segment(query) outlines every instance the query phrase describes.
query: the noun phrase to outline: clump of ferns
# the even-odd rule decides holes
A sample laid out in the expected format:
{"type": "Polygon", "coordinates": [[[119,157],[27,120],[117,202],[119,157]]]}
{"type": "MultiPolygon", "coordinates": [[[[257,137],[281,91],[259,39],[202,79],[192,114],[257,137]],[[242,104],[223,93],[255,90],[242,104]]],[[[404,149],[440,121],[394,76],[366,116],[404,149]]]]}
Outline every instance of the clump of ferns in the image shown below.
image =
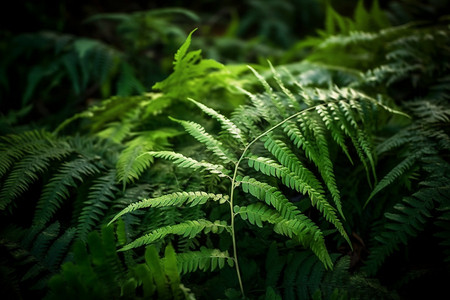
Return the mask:
{"type": "Polygon", "coordinates": [[[449,182],[450,163],[448,155],[450,148],[450,133],[448,127],[450,120],[450,107],[446,101],[429,99],[417,99],[404,104],[404,109],[414,118],[412,122],[384,141],[377,147],[377,151],[385,163],[394,160],[394,164],[374,188],[366,203],[367,207],[380,210],[384,213],[381,219],[373,229],[371,252],[365,263],[364,270],[371,275],[376,274],[389,256],[400,250],[402,245],[407,245],[411,239],[424,234],[430,224],[436,226],[435,236],[442,240],[437,251],[441,251],[448,263],[450,250],[446,241],[449,237],[448,222],[448,208],[450,203],[449,182]],[[407,187],[399,190],[398,185],[407,187]]]}
{"type": "MultiPolygon", "coordinates": [[[[251,99],[251,104],[238,109],[231,119],[192,99],[188,99],[204,113],[217,121],[224,131],[217,138],[206,131],[203,126],[195,122],[173,119],[206,148],[203,160],[197,160],[179,153],[168,151],[150,151],[145,154],[148,159],[159,158],[171,160],[179,167],[216,176],[229,184],[228,194],[205,191],[183,191],[135,202],[116,215],[111,222],[144,208],[179,207],[193,207],[199,205],[224,205],[229,207],[227,217],[211,221],[206,219],[188,220],[175,225],[160,227],[126,245],[122,250],[127,250],[157,242],[170,235],[194,238],[202,232],[219,234],[227,233],[231,236],[232,256],[228,256],[228,250],[202,249],[204,263],[219,253],[227,258],[229,265],[234,266],[242,295],[244,294],[238,259],[238,235],[236,221],[240,220],[261,227],[271,224],[274,232],[292,239],[315,254],[327,269],[332,268],[332,262],[325,243],[324,231],[281,192],[288,188],[308,200],[323,218],[350,244],[348,236],[344,228],[341,198],[333,167],[335,151],[342,151],[353,164],[355,154],[365,167],[368,179],[373,181],[375,160],[369,137],[370,128],[364,124],[382,109],[391,112],[395,112],[377,100],[351,88],[310,89],[299,86],[296,92],[287,89],[280,79],[280,74],[272,68],[277,86],[276,92],[259,73],[251,69],[262,84],[264,92],[257,94],[240,89],[251,99]]],[[[195,257],[199,251],[193,251],[184,255],[195,257]]],[[[199,269],[195,263],[189,270],[199,269]]]]}

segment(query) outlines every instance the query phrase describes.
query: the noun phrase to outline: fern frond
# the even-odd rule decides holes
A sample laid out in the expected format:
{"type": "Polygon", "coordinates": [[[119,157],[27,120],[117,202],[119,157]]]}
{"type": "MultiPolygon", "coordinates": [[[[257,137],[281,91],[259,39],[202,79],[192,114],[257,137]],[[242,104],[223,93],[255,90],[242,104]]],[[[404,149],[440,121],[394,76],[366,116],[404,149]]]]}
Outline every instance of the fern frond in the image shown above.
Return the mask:
{"type": "Polygon", "coordinates": [[[285,143],[279,139],[275,140],[269,135],[266,139],[264,146],[279,162],[291,172],[292,172],[301,179],[300,180],[304,182],[317,192],[324,193],[323,187],[320,182],[312,172],[307,168],[304,165],[285,143]]]}
{"type": "Polygon", "coordinates": [[[339,192],[334,175],[333,164],[330,156],[326,133],[326,127],[320,118],[313,116],[307,118],[303,116],[299,116],[299,120],[306,123],[306,127],[307,125],[313,133],[317,146],[319,156],[319,160],[315,162],[319,166],[319,171],[327,187],[331,194],[337,209],[341,216],[344,217],[340,200],[340,196],[339,192]]]}
{"type": "Polygon", "coordinates": [[[135,211],[142,208],[155,207],[177,206],[179,207],[188,204],[192,207],[193,206],[205,204],[208,200],[217,201],[222,204],[228,201],[228,196],[224,196],[220,194],[215,194],[198,191],[196,192],[178,192],[170,194],[155,198],[145,199],[141,201],[131,204],[116,215],[114,217],[109,223],[110,224],[125,214],[135,211]]]}
{"type": "Polygon", "coordinates": [[[296,216],[296,219],[285,219],[276,211],[265,205],[260,203],[256,203],[241,207],[235,206],[234,209],[235,213],[240,215],[244,220],[248,220],[251,224],[255,224],[262,228],[263,226],[262,222],[268,222],[274,225],[273,231],[277,233],[299,241],[301,243],[312,250],[322,262],[326,268],[332,268],[332,263],[325,245],[325,243],[322,232],[313,222],[303,215],[296,216]]]}
{"type": "Polygon", "coordinates": [[[221,64],[211,59],[202,59],[201,54],[201,50],[187,52],[191,42],[191,37],[195,30],[190,33],[181,47],[180,47],[175,55],[173,64],[174,66],[174,72],[169,77],[162,81],[157,83],[153,86],[153,89],[161,90],[168,97],[172,97],[176,99],[186,99],[186,94],[185,90],[189,90],[189,84],[195,79],[205,76],[211,70],[219,70],[225,67],[221,64]]]}
{"type": "Polygon", "coordinates": [[[23,238],[21,245],[21,251],[25,252],[28,257],[27,260],[32,263],[31,265],[22,277],[22,281],[32,281],[35,288],[40,289],[45,287],[49,274],[56,273],[59,269],[61,263],[67,254],[70,245],[73,239],[75,231],[74,228],[69,228],[61,233],[59,222],[55,222],[45,228],[33,226],[23,238]]]}
{"type": "Polygon", "coordinates": [[[391,213],[385,213],[385,216],[388,220],[384,227],[386,229],[376,236],[377,245],[372,248],[364,269],[367,273],[372,275],[376,273],[378,269],[387,257],[397,249],[401,243],[406,244],[409,238],[416,236],[418,232],[422,231],[428,218],[431,218],[431,210],[434,206],[433,200],[435,200],[432,189],[423,189],[416,193],[410,197],[406,197],[399,203],[394,206],[395,210],[391,213]]]}
{"type": "Polygon", "coordinates": [[[147,245],[161,239],[170,234],[180,235],[180,236],[192,238],[194,237],[203,231],[206,233],[210,232],[215,233],[220,233],[224,230],[229,230],[229,226],[227,225],[225,221],[219,221],[211,222],[207,220],[202,219],[196,220],[188,221],[174,225],[159,228],[139,238],[120,249],[120,251],[124,251],[139,247],[143,245],[147,245]]]}
{"type": "Polygon", "coordinates": [[[188,133],[192,135],[196,139],[200,142],[205,145],[205,147],[219,158],[226,163],[231,162],[236,162],[237,160],[234,154],[230,152],[223,146],[222,142],[217,140],[208,133],[206,131],[202,126],[196,123],[191,121],[187,121],[179,120],[173,118],[169,118],[172,120],[182,125],[188,133]]]}
{"type": "Polygon", "coordinates": [[[146,153],[143,155],[148,155],[152,157],[156,157],[171,160],[180,167],[185,168],[190,168],[195,170],[202,169],[207,171],[220,177],[229,177],[230,171],[226,169],[221,165],[212,164],[207,162],[200,162],[195,160],[191,158],[178,153],[167,151],[151,151],[146,153]]]}
{"type": "MultiPolygon", "coordinates": [[[[334,225],[345,239],[349,241],[348,235],[346,233],[341,222],[337,216],[335,207],[331,206],[320,191],[316,190],[294,173],[289,171],[286,167],[281,166],[269,159],[261,157],[249,158],[249,165],[260,171],[264,174],[279,177],[285,185],[303,194],[307,194],[310,198],[311,202],[324,216],[326,220],[334,225]]],[[[273,201],[272,193],[278,195],[279,191],[275,188],[263,183],[258,182],[254,179],[245,177],[242,180],[242,189],[247,188],[253,195],[259,199],[264,200],[269,204],[268,200],[273,201]],[[270,188],[274,188],[272,192],[270,188]],[[269,191],[268,194],[265,190],[269,191]]],[[[284,203],[278,201],[274,203],[284,203]]],[[[287,208],[279,208],[283,209],[287,208]]]]}
{"type": "Polygon", "coordinates": [[[35,215],[33,220],[33,224],[44,224],[48,222],[61,205],[64,200],[68,198],[70,194],[68,188],[77,186],[76,180],[83,182],[84,177],[90,176],[99,172],[99,170],[95,165],[85,158],[81,158],[64,163],[60,169],[57,175],[55,175],[45,187],[37,204],[35,215]]]}
{"type": "Polygon", "coordinates": [[[189,100],[195,104],[204,112],[219,121],[222,126],[222,128],[226,130],[231,136],[238,140],[243,144],[245,145],[246,143],[246,139],[245,137],[239,128],[231,121],[224,116],[213,109],[199,102],[198,102],[191,98],[187,98],[189,100]]]}
{"type": "Polygon", "coordinates": [[[419,151],[407,157],[401,162],[398,164],[386,174],[374,188],[366,201],[364,206],[366,206],[374,196],[389,185],[393,183],[397,179],[406,173],[416,162],[424,153],[424,151],[419,151]]]}
{"type": "Polygon", "coordinates": [[[52,147],[53,137],[51,134],[45,131],[39,131],[35,130],[33,131],[27,131],[20,134],[14,134],[1,137],[0,144],[0,177],[2,177],[11,167],[15,161],[21,158],[28,153],[32,153],[44,148],[52,147]]]}
{"type": "Polygon", "coordinates": [[[177,259],[178,269],[181,274],[184,274],[197,271],[197,270],[208,271],[213,271],[217,269],[222,269],[227,263],[230,267],[234,267],[234,262],[233,258],[229,256],[228,251],[221,251],[217,249],[209,249],[205,247],[201,247],[199,251],[194,251],[183,253],[177,253],[177,259]]]}
{"type": "Polygon", "coordinates": [[[3,184],[0,194],[0,210],[4,210],[9,206],[10,202],[18,197],[27,190],[30,184],[38,179],[40,174],[49,168],[51,161],[56,160],[60,160],[65,157],[71,152],[69,148],[66,144],[56,146],[53,148],[42,148],[26,156],[15,165],[3,184]]]}
{"type": "MultiPolygon", "coordinates": [[[[258,181],[253,178],[247,176],[242,178],[238,177],[237,180],[245,193],[249,193],[258,199],[265,202],[269,205],[273,206],[284,218],[289,219],[294,219],[300,212],[278,189],[266,183],[258,181]]],[[[250,159],[249,162],[250,165],[250,159]]]]}
{"type": "Polygon", "coordinates": [[[89,189],[89,195],[87,200],[83,203],[83,207],[79,216],[76,231],[77,238],[84,241],[94,226],[99,224],[107,209],[112,200],[115,199],[115,193],[119,191],[116,185],[116,174],[115,170],[111,170],[110,172],[94,181],[92,185],[89,189]]]}
{"type": "Polygon", "coordinates": [[[179,134],[178,131],[171,128],[160,128],[160,129],[152,131],[141,132],[131,140],[126,143],[126,147],[120,154],[116,166],[118,180],[125,184],[137,180],[146,169],[150,166],[153,161],[152,157],[144,155],[147,151],[162,149],[170,145],[168,139],[179,134]]]}

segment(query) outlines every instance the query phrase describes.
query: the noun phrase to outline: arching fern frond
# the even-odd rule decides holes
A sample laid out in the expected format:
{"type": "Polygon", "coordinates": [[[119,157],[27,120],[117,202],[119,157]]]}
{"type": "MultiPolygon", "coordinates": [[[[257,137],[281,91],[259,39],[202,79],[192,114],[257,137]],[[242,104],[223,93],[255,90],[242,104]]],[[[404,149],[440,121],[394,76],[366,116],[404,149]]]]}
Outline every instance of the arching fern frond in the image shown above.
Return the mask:
{"type": "Polygon", "coordinates": [[[95,165],[85,158],[81,158],[64,163],[60,169],[57,175],[55,175],[45,187],[38,202],[33,222],[35,225],[47,223],[61,205],[63,200],[67,199],[70,195],[68,187],[77,187],[76,180],[82,182],[84,177],[87,177],[99,172],[99,170],[95,165]]]}
{"type": "Polygon", "coordinates": [[[216,174],[220,177],[227,177],[231,171],[227,170],[221,165],[212,164],[207,162],[200,162],[195,160],[191,158],[178,153],[167,151],[162,151],[154,152],[156,151],[146,152],[144,155],[148,155],[152,157],[157,157],[166,159],[171,160],[180,167],[185,168],[190,168],[194,170],[202,169],[207,171],[212,174],[216,174]]]}
{"type": "Polygon", "coordinates": [[[119,191],[116,185],[116,174],[115,170],[111,170],[110,172],[94,181],[92,185],[89,189],[89,195],[87,200],[83,203],[84,205],[78,218],[76,233],[77,238],[85,241],[89,233],[94,227],[100,223],[113,199],[116,197],[115,193],[119,191]]]}
{"type": "Polygon", "coordinates": [[[212,117],[218,121],[219,121],[223,128],[227,132],[233,137],[241,142],[241,143],[245,145],[246,144],[246,140],[240,128],[238,127],[232,122],[224,116],[213,109],[201,103],[196,101],[193,99],[189,98],[189,100],[195,104],[204,112],[212,117]]]}
{"type": "Polygon", "coordinates": [[[68,155],[71,151],[66,143],[53,144],[53,147],[47,145],[27,154],[26,156],[22,157],[20,161],[16,163],[4,182],[0,194],[0,210],[5,210],[14,199],[23,194],[28,188],[30,184],[38,179],[40,174],[50,167],[50,162],[54,160],[60,160],[68,155]]]}
{"type": "Polygon", "coordinates": [[[261,203],[257,203],[239,207],[235,206],[234,211],[241,216],[244,220],[248,220],[251,224],[255,224],[263,228],[263,222],[274,224],[273,230],[277,233],[297,240],[305,246],[311,249],[323,263],[326,268],[332,268],[332,263],[325,245],[325,242],[321,231],[313,222],[303,215],[299,215],[291,219],[287,219],[281,216],[280,213],[261,203]]]}
{"type": "Polygon", "coordinates": [[[124,185],[138,179],[145,170],[150,166],[153,161],[151,156],[144,155],[147,151],[163,149],[169,145],[168,139],[179,134],[179,132],[172,128],[162,128],[158,130],[142,132],[139,133],[124,145],[127,147],[120,153],[116,166],[117,170],[117,177],[124,185]]]}
{"type": "Polygon", "coordinates": [[[152,207],[181,206],[189,204],[191,207],[197,205],[205,204],[208,200],[217,201],[222,204],[228,200],[228,196],[224,196],[220,194],[215,194],[198,191],[199,192],[178,192],[170,194],[155,198],[147,199],[131,204],[114,216],[114,218],[108,223],[110,224],[123,215],[143,208],[152,207]]]}
{"type": "Polygon", "coordinates": [[[120,251],[125,251],[134,248],[150,244],[158,240],[162,239],[166,236],[170,234],[180,235],[180,236],[192,238],[194,237],[203,231],[206,233],[210,232],[215,233],[220,233],[224,230],[229,230],[229,226],[227,225],[225,221],[218,221],[212,222],[205,220],[199,219],[201,220],[196,220],[183,222],[175,225],[163,227],[157,229],[139,238],[123,247],[120,251]]]}
{"type": "Polygon", "coordinates": [[[27,153],[34,152],[45,147],[45,148],[53,146],[52,144],[53,140],[53,136],[49,133],[45,131],[36,131],[27,131],[23,133],[19,134],[13,134],[1,137],[0,150],[0,177],[4,175],[10,169],[14,162],[22,157],[27,153]]]}
{"type": "Polygon", "coordinates": [[[190,121],[176,120],[178,119],[171,118],[172,120],[177,122],[183,126],[187,132],[200,142],[206,146],[206,148],[214,154],[224,162],[226,163],[231,162],[236,162],[237,160],[234,154],[232,153],[223,146],[221,142],[216,139],[208,133],[206,131],[202,126],[194,122],[190,121]]]}

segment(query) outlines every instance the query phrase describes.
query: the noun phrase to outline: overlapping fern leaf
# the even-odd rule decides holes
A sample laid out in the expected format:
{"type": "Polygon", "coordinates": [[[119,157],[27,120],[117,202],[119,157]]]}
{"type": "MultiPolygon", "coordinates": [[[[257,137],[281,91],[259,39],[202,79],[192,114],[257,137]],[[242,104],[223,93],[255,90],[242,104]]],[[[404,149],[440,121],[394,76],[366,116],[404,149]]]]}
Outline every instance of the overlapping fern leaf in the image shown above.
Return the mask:
{"type": "Polygon", "coordinates": [[[301,195],[307,197],[323,218],[334,226],[343,238],[349,242],[347,234],[342,223],[343,214],[341,200],[333,169],[333,160],[338,150],[344,152],[352,163],[356,154],[366,168],[369,182],[373,180],[375,160],[369,137],[370,122],[380,109],[392,110],[381,103],[359,91],[349,88],[311,89],[298,85],[296,91],[292,91],[284,85],[278,72],[272,68],[277,85],[273,87],[258,73],[252,69],[264,88],[264,92],[259,94],[240,89],[250,97],[252,104],[237,111],[231,119],[195,100],[189,99],[203,112],[218,121],[224,134],[215,137],[199,124],[191,121],[172,119],[182,125],[189,134],[199,142],[210,155],[204,155],[205,159],[201,161],[178,153],[165,151],[150,151],[144,155],[171,160],[180,168],[202,170],[209,174],[219,176],[229,185],[231,195],[225,196],[200,190],[173,193],[132,203],[121,211],[112,221],[125,217],[128,213],[146,209],[169,207],[186,207],[196,205],[214,205],[229,204],[232,213],[227,219],[211,221],[204,219],[191,220],[155,229],[125,246],[124,250],[154,243],[170,235],[194,237],[203,232],[228,232],[234,236],[234,218],[238,217],[260,227],[272,227],[275,233],[289,237],[313,251],[326,268],[331,268],[333,264],[325,245],[324,233],[316,221],[309,218],[286,196],[280,186],[284,186],[301,195]],[[232,137],[237,143],[230,143],[225,140],[232,137]]]}
{"type": "MultiPolygon", "coordinates": [[[[385,213],[382,228],[375,229],[374,244],[364,269],[370,274],[376,273],[390,255],[411,239],[423,232],[428,224],[434,222],[443,231],[436,231],[436,236],[447,237],[446,216],[446,209],[450,202],[448,190],[450,179],[448,175],[450,170],[450,165],[444,154],[450,148],[450,137],[447,129],[450,119],[450,110],[445,102],[422,100],[414,101],[405,106],[409,109],[415,121],[381,144],[378,148],[381,154],[388,155],[392,149],[402,149],[405,157],[387,173],[374,189],[368,200],[369,205],[376,206],[376,201],[382,200],[384,193],[391,189],[393,182],[407,183],[415,180],[419,181],[411,187],[412,192],[403,196],[400,201],[393,201],[391,210],[385,213]],[[435,214],[442,217],[433,221],[435,214]],[[424,111],[423,107],[429,108],[424,111]]],[[[448,246],[444,241],[441,249],[448,254],[448,246]]]]}
{"type": "Polygon", "coordinates": [[[330,255],[335,266],[333,270],[326,270],[317,257],[306,251],[301,252],[291,251],[285,255],[281,252],[283,248],[272,242],[267,253],[265,266],[266,282],[266,289],[271,289],[283,299],[334,299],[333,295],[341,295],[342,299],[396,299],[396,295],[381,286],[376,280],[367,278],[364,274],[352,273],[349,272],[349,257],[336,254],[330,255]]]}

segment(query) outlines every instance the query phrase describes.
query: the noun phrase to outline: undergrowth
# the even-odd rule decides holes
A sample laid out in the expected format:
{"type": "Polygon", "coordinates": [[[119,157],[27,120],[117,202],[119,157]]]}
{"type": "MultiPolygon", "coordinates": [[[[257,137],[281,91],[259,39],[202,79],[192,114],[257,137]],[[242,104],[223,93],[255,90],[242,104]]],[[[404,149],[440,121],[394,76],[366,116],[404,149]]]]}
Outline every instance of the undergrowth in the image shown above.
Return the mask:
{"type": "MultiPolygon", "coordinates": [[[[450,109],[448,100],[450,27],[447,20],[431,23],[392,26],[375,0],[369,10],[359,1],[353,19],[343,17],[328,5],[325,29],[317,37],[304,40],[287,52],[282,65],[226,65],[202,57],[201,50],[189,51],[194,29],[174,55],[173,73],[146,92],[138,84],[134,86],[139,95],[131,96],[120,92],[72,116],[50,130],[41,129],[13,132],[2,136],[0,144],[1,275],[2,286],[10,298],[141,299],[403,299],[419,292],[420,282],[432,283],[436,294],[443,286],[449,269],[449,191],[450,109]]],[[[69,66],[66,70],[75,91],[82,90],[95,74],[85,69],[82,82],[69,66]]],[[[102,45],[67,38],[66,43],[79,43],[86,56],[102,45]]],[[[123,20],[122,28],[129,28],[140,14],[127,19],[119,15],[106,15],[98,17],[123,20]]],[[[36,83],[29,86],[23,99],[26,104],[36,87],[36,83]]],[[[73,54],[61,52],[61,58],[52,63],[63,64],[73,54]]]]}

